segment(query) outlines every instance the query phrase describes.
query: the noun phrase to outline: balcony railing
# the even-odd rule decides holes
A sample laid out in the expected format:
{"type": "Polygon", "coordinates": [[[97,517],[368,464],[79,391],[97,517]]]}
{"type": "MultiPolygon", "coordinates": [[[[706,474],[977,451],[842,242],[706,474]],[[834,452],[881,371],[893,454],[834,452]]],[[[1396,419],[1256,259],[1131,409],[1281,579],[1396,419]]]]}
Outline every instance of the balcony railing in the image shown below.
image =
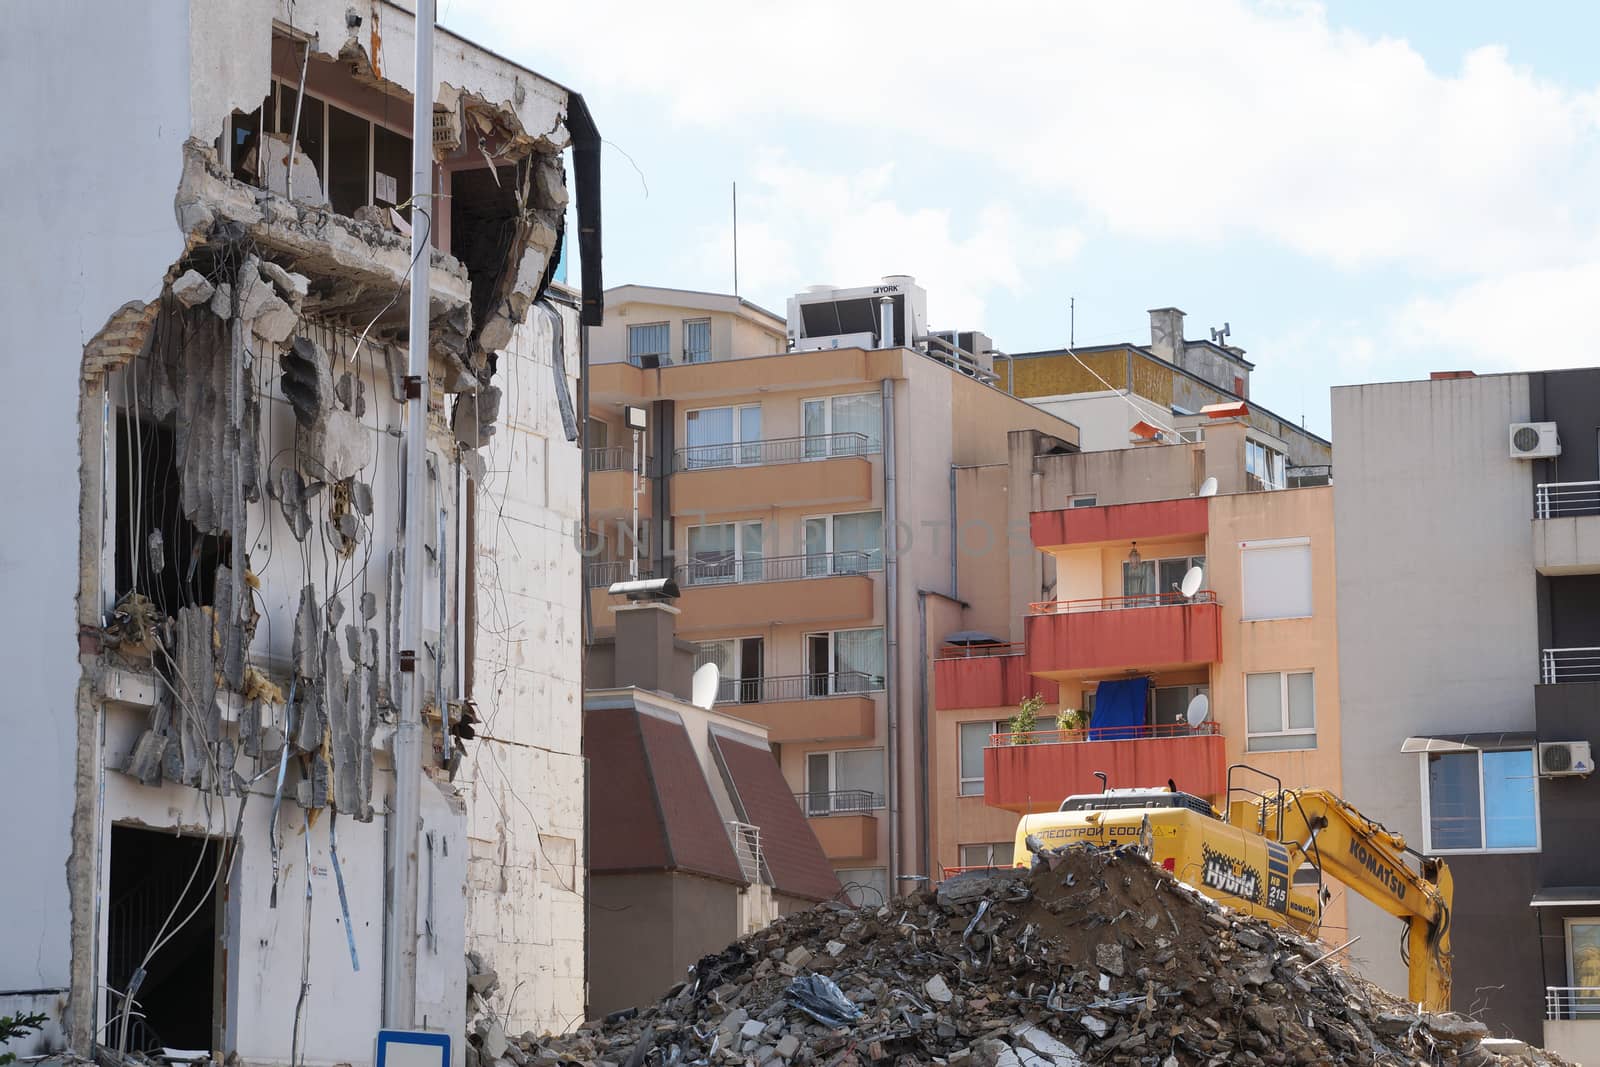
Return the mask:
{"type": "Polygon", "coordinates": [[[719,682],[716,702],[720,704],[750,704],[783,702],[871,693],[884,689],[885,677],[856,671],[770,676],[755,678],[722,678],[719,682]]]}
{"type": "Polygon", "coordinates": [[[678,568],[676,574],[681,585],[690,586],[786,581],[842,575],[857,575],[882,569],[881,553],[876,552],[851,551],[788,556],[735,558],[732,554],[695,560],[678,568]]]}
{"type": "Polygon", "coordinates": [[[1204,603],[1216,603],[1215,593],[1210,590],[1199,590],[1190,598],[1176,592],[1145,594],[1126,596],[1035,602],[1029,605],[1029,613],[1037,615],[1064,614],[1151,607],[1176,606],[1204,603]]]}
{"type": "MultiPolygon", "coordinates": [[[[598,561],[589,563],[585,570],[586,584],[588,588],[608,588],[615,583],[631,579],[629,561],[598,561]]],[[[638,570],[638,577],[642,579],[653,577],[652,568],[648,562],[641,561],[638,570]]]]}
{"type": "Polygon", "coordinates": [[[769,439],[757,441],[693,446],[678,449],[675,453],[675,465],[678,472],[744,466],[758,466],[791,463],[840,457],[863,456],[879,451],[881,446],[863,433],[857,432],[838,433],[769,439]]]}
{"type": "Polygon", "coordinates": [[[1546,990],[1546,1020],[1590,1020],[1600,1023],[1600,987],[1562,987],[1548,986],[1546,990]]]}
{"type": "Polygon", "coordinates": [[[734,851],[746,881],[753,883],[761,881],[761,870],[762,852],[759,826],[734,820],[730,820],[726,823],[734,851]]]}
{"type": "Polygon", "coordinates": [[[970,645],[943,645],[935,657],[936,660],[951,660],[974,659],[1025,655],[1026,645],[1022,643],[989,643],[970,645]]]}
{"type": "Polygon", "coordinates": [[[868,813],[885,807],[885,796],[866,790],[849,789],[830,791],[817,791],[795,794],[795,798],[808,817],[868,813]]]}
{"type": "Polygon", "coordinates": [[[1542,650],[1541,677],[1545,684],[1576,682],[1600,681],[1600,647],[1581,648],[1558,648],[1542,650]]]}
{"type": "Polygon", "coordinates": [[[1536,486],[1536,518],[1547,519],[1559,517],[1600,514],[1600,481],[1542,483],[1536,486]]]}
{"type": "Polygon", "coordinates": [[[1208,721],[1195,726],[1185,723],[1167,724],[1088,727],[1068,730],[1061,729],[995,733],[990,736],[989,747],[1014,747],[1032,745],[1076,744],[1102,741],[1137,740],[1216,735],[1221,733],[1219,723],[1208,721]]]}
{"type": "Polygon", "coordinates": [[[1288,466],[1286,473],[1288,488],[1296,488],[1328,485],[1332,483],[1332,466],[1327,464],[1316,465],[1288,466]]]}
{"type": "Polygon", "coordinates": [[[589,472],[628,471],[634,470],[634,449],[630,444],[587,449],[587,462],[589,472]]]}

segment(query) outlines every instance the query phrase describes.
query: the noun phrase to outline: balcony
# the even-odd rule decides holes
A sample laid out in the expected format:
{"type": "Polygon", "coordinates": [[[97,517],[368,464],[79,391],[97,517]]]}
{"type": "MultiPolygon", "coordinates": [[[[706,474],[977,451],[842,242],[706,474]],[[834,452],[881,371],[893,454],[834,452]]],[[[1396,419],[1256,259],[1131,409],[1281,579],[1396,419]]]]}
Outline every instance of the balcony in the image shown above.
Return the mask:
{"type": "MultiPolygon", "coordinates": [[[[631,445],[587,449],[585,457],[589,474],[589,512],[592,517],[611,518],[630,515],[633,507],[635,456],[631,445]]],[[[649,515],[651,496],[646,485],[642,485],[639,500],[641,515],[649,515]]]]}
{"type": "Polygon", "coordinates": [[[1137,541],[1147,545],[1205,537],[1209,528],[1209,499],[1189,497],[1127,504],[1039,511],[1030,514],[1031,542],[1040,550],[1089,547],[1137,541]]]}
{"type": "Polygon", "coordinates": [[[723,678],[719,684],[717,706],[731,714],[765,726],[769,742],[777,743],[869,740],[875,733],[876,703],[871,693],[883,690],[884,678],[857,672],[837,672],[826,674],[804,674],[745,679],[723,678]]]}
{"type": "Polygon", "coordinates": [[[1543,684],[1552,684],[1600,681],[1600,647],[1542,649],[1541,658],[1541,680],[1543,684]]]}
{"type": "Polygon", "coordinates": [[[1546,1020],[1544,1024],[1542,1044],[1545,1049],[1574,1062],[1600,1063],[1600,987],[1546,987],[1546,1020]]]}
{"type": "Polygon", "coordinates": [[[736,559],[731,556],[699,559],[678,568],[676,574],[681,589],[684,630],[714,628],[758,618],[778,624],[805,624],[871,620],[874,610],[873,583],[869,573],[882,567],[881,555],[871,552],[838,552],[803,555],[736,559]],[[770,590],[759,587],[776,582],[797,583],[775,598],[770,590]]]}
{"type": "Polygon", "coordinates": [[[1060,696],[1055,682],[1034,678],[1026,672],[1025,644],[996,644],[976,645],[945,645],[934,660],[935,706],[938,710],[986,708],[1012,708],[1029,696],[1040,694],[1048,703],[1054,703],[1060,696]]]}
{"type": "MultiPolygon", "coordinates": [[[[615,583],[632,579],[629,562],[624,560],[590,562],[585,568],[585,586],[590,589],[606,590],[615,583]]],[[[637,578],[644,579],[653,577],[653,572],[648,561],[641,561],[638,566],[637,578]]]]}
{"type": "Polygon", "coordinates": [[[680,513],[710,513],[729,510],[734,502],[769,501],[789,506],[866,502],[872,498],[871,455],[880,451],[880,446],[862,433],[836,433],[738,443],[692,446],[675,452],[674,507],[680,513]]]}
{"type": "Polygon", "coordinates": [[[1164,786],[1170,778],[1182,791],[1217,799],[1226,791],[1226,755],[1224,739],[1215,721],[1193,727],[1183,724],[993,735],[984,755],[986,804],[1021,814],[1054,811],[1067,795],[1100,792],[1101,785],[1094,772],[1105,772],[1112,787],[1164,786]]]}
{"type": "Polygon", "coordinates": [[[1093,673],[1129,669],[1152,671],[1198,668],[1221,661],[1220,608],[1212,591],[1202,590],[1189,598],[1173,593],[1034,603],[1024,624],[1027,649],[1024,668],[1028,674],[1065,682],[1093,673]]]}
{"type": "Polygon", "coordinates": [[[830,862],[870,862],[877,858],[878,819],[875,812],[884,807],[884,796],[864,790],[840,790],[796,794],[796,800],[808,818],[808,823],[830,862]]]}
{"type": "Polygon", "coordinates": [[[1534,523],[1534,553],[1536,570],[1546,575],[1600,574],[1600,481],[1541,483],[1536,488],[1534,523]]]}

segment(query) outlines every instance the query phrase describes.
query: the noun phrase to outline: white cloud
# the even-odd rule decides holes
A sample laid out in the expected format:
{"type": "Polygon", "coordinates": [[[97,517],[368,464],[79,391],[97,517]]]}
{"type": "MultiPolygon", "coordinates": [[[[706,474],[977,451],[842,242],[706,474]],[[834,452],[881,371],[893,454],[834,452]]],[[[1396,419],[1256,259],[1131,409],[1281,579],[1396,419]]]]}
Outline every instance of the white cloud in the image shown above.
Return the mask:
{"type": "Polygon", "coordinates": [[[552,42],[593,41],[599,45],[558,53],[573,82],[647,96],[676,120],[777,137],[772,119],[806,119],[918,137],[941,158],[983,157],[1043,194],[1060,194],[1117,233],[1168,241],[1258,237],[1343,266],[1395,261],[1447,276],[1469,277],[1502,269],[1508,260],[1539,269],[1582,261],[1599,248],[1594,201],[1598,96],[1563,90],[1514,65],[1500,48],[1478,49],[1449,74],[1432,70],[1408,43],[1335,29],[1317,4],[1255,6],[1239,0],[985,5],[934,0],[911,7],[818,0],[803,7],[724,1],[644,5],[613,0],[562,8],[563,33],[550,39],[547,14],[512,4],[482,14],[516,54],[550,54],[552,42]]]}
{"type": "Polygon", "coordinates": [[[1575,266],[1515,272],[1470,284],[1442,297],[1413,299],[1405,305],[1393,321],[1393,335],[1402,346],[1454,354],[1450,369],[1525,370],[1597,365],[1600,359],[1587,335],[1589,312],[1600,289],[1600,261],[1575,266]]]}
{"type": "MultiPolygon", "coordinates": [[[[812,284],[864,285],[887,273],[911,273],[930,294],[930,326],[983,327],[986,299],[997,290],[1026,293],[1030,276],[1072,259],[1082,244],[1081,234],[1069,227],[1028,228],[1004,202],[994,201],[976,208],[969,225],[960,226],[947,208],[907,208],[894,200],[894,166],[884,164],[841,175],[796,164],[774,154],[755,166],[755,181],[740,185],[739,268],[741,292],[763,294],[772,302],[812,284]]],[[[731,225],[707,229],[680,266],[697,277],[731,271],[731,225]]]]}

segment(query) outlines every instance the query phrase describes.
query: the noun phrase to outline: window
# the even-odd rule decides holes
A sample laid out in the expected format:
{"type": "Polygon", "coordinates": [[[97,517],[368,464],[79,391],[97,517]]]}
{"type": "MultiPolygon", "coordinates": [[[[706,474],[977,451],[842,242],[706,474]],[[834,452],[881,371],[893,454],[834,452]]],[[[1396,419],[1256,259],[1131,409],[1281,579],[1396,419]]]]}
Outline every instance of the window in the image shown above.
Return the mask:
{"type": "Polygon", "coordinates": [[[1247,620],[1306,618],[1313,614],[1311,548],[1308,538],[1241,542],[1242,595],[1242,619],[1247,620]]]}
{"type": "Polygon", "coordinates": [[[1496,851],[1535,851],[1539,848],[1536,765],[1532,748],[1496,750],[1474,750],[1427,753],[1423,770],[1424,801],[1428,813],[1424,849],[1429,852],[1496,851]]]}
{"type": "Polygon", "coordinates": [[[871,811],[884,806],[884,748],[873,748],[809,753],[806,759],[806,814],[811,816],[871,811]]]}
{"type": "Polygon", "coordinates": [[[1282,489],[1286,487],[1285,472],[1285,454],[1261,442],[1253,439],[1246,439],[1246,488],[1253,491],[1282,489]]]}
{"type": "Polygon", "coordinates": [[[743,637],[700,642],[697,646],[695,661],[696,669],[708,662],[718,666],[719,678],[716,702],[759,703],[762,699],[762,682],[764,671],[764,639],[760,637],[743,637]]]}
{"type": "Polygon", "coordinates": [[[761,521],[694,526],[688,529],[689,562],[685,568],[686,583],[691,585],[759,581],[763,579],[763,529],[761,521]]]}
{"type": "Polygon", "coordinates": [[[843,888],[842,898],[854,907],[878,907],[889,900],[887,868],[849,869],[841,868],[835,872],[843,888]]]}
{"type": "Polygon", "coordinates": [[[1154,722],[1156,726],[1187,726],[1187,710],[1191,702],[1199,695],[1208,695],[1210,689],[1206,684],[1163,687],[1154,689],[1154,722]]]}
{"type": "Polygon", "coordinates": [[[807,696],[814,697],[882,690],[885,680],[884,634],[882,628],[870,628],[806,634],[807,696]]]}
{"type": "Polygon", "coordinates": [[[1205,556],[1184,556],[1155,559],[1142,559],[1138,564],[1122,563],[1123,583],[1123,596],[1128,597],[1153,597],[1131,606],[1145,606],[1162,603],[1156,597],[1161,594],[1177,592],[1184,576],[1190,568],[1197,566],[1204,568],[1205,556]]]}
{"type": "Polygon", "coordinates": [[[881,447],[881,396],[877,393],[867,393],[803,400],[802,418],[806,458],[813,459],[844,455],[860,455],[879,451],[881,447]]]}
{"type": "Polygon", "coordinates": [[[629,363],[647,369],[654,369],[670,363],[670,324],[665,322],[629,326],[629,363]]]}
{"type": "Polygon", "coordinates": [[[959,724],[959,769],[958,796],[980,796],[984,795],[984,778],[983,755],[984,749],[989,746],[991,736],[1008,732],[1010,728],[1007,720],[985,721],[959,724]]]}
{"type": "Polygon", "coordinates": [[[881,511],[873,511],[806,518],[803,525],[805,577],[813,577],[834,574],[853,574],[882,568],[883,524],[881,511]]]}
{"type": "Polygon", "coordinates": [[[1071,497],[1069,503],[1070,508],[1091,507],[1097,506],[1097,497],[1092,494],[1071,497]]]}
{"type": "Polygon", "coordinates": [[[700,319],[683,321],[684,349],[684,362],[689,363],[699,363],[711,361],[711,319],[700,319]]]}
{"type": "Polygon", "coordinates": [[[1600,918],[1587,917],[1566,919],[1566,946],[1569,983],[1572,988],[1572,1001],[1563,1017],[1574,1018],[1594,1018],[1600,1015],[1600,918]]]}
{"type": "Polygon", "coordinates": [[[684,468],[690,470],[760,463],[761,411],[759,404],[739,407],[724,407],[693,410],[686,414],[686,447],[684,451],[684,468]]]}
{"type": "Polygon", "coordinates": [[[1247,751],[1259,752],[1316,748],[1314,684],[1312,672],[1283,673],[1281,672],[1246,674],[1247,751]]]}
{"type": "Polygon", "coordinates": [[[603,449],[608,447],[609,435],[609,424],[591,417],[586,420],[586,446],[591,449],[603,449]]]}
{"type": "Polygon", "coordinates": [[[964,867],[1010,867],[1013,861],[1014,843],[1010,841],[994,843],[959,845],[959,866],[964,867]]]}
{"type": "Polygon", "coordinates": [[[328,107],[328,171],[324,179],[330,205],[336,213],[353,217],[356,210],[369,204],[372,173],[371,152],[371,122],[335,106],[328,107]]]}

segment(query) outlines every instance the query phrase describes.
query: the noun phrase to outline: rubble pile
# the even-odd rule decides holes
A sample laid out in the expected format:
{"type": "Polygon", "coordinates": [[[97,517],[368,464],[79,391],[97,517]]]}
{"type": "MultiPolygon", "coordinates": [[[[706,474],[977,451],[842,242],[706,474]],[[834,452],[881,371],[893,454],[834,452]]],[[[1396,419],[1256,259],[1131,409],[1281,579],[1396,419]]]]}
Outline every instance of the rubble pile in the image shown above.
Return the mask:
{"type": "Polygon", "coordinates": [[[1080,1064],[1198,1065],[1249,1064],[1560,1064],[1561,1060],[1513,1042],[1485,1043],[1486,1027],[1464,1016],[1421,1013],[1344,970],[1323,945],[1220,907],[1150,863],[1136,850],[1081,847],[1054,852],[1038,869],[971,873],[873,909],[825,905],[792,915],[702,960],[659,1003],[585,1023],[572,1035],[504,1039],[488,1020],[493,1043],[485,1044],[483,1024],[469,1047],[468,1066],[586,1064],[631,1067],[718,1064],[794,1065],[947,1064],[951,1067],[1073,1067],[1080,1064]]]}

